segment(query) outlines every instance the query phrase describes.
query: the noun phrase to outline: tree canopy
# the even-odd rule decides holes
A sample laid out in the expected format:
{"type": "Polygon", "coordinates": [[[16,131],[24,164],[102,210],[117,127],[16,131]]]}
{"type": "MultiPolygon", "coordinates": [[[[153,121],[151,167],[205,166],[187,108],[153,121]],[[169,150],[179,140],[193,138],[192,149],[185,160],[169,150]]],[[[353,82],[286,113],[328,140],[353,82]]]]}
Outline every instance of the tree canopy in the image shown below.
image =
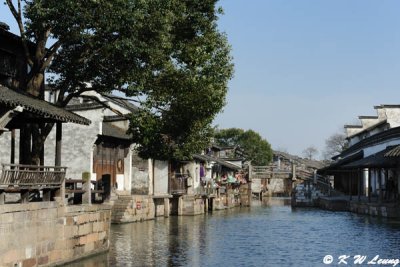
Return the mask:
{"type": "Polygon", "coordinates": [[[272,159],[273,153],[270,144],[264,139],[256,132],[252,130],[245,130],[237,128],[231,128],[225,129],[216,130],[214,135],[215,141],[218,145],[223,146],[237,146],[243,149],[246,159],[251,161],[253,165],[265,165],[269,163],[272,159]]]}
{"type": "Polygon", "coordinates": [[[40,96],[43,92],[44,71],[51,74],[49,81],[55,89],[60,91],[57,105],[64,106],[74,97],[90,90],[106,93],[117,90],[134,99],[141,106],[141,111],[132,115],[130,131],[134,141],[138,143],[141,154],[147,157],[166,158],[184,158],[197,151],[208,142],[211,135],[210,125],[214,117],[224,106],[228,80],[233,76],[233,64],[226,36],[217,29],[217,20],[222,11],[216,7],[217,0],[102,0],[90,1],[26,0],[23,9],[20,0],[15,4],[10,0],[5,0],[18,23],[25,50],[27,64],[30,65],[28,79],[19,86],[33,95],[40,96]],[[37,44],[35,51],[28,49],[28,40],[37,44]]]}

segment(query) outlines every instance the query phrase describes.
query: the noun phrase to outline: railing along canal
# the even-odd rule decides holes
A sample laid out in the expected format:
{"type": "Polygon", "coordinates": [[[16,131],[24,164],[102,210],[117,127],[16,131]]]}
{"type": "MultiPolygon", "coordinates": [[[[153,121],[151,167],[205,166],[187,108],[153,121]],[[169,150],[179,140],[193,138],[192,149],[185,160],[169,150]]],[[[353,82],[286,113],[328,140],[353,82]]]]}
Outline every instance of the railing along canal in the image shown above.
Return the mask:
{"type": "Polygon", "coordinates": [[[22,189],[39,188],[57,188],[61,186],[64,181],[66,172],[66,167],[52,166],[36,166],[30,165],[8,164],[2,164],[2,168],[0,176],[0,187],[13,187],[22,189]]]}

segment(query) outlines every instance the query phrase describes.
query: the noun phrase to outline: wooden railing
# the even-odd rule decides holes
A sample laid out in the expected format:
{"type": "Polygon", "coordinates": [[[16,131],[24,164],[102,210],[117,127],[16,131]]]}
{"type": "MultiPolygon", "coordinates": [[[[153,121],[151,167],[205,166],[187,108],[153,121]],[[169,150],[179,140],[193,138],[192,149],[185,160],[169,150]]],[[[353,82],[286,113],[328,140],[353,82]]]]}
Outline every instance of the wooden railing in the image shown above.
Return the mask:
{"type": "Polygon", "coordinates": [[[97,181],[85,181],[81,179],[65,179],[65,193],[68,194],[68,204],[97,203],[104,203],[106,195],[105,194],[104,186],[97,181]],[[92,184],[94,188],[92,190],[92,184]]]}
{"type": "Polygon", "coordinates": [[[66,167],[52,166],[35,166],[29,165],[7,164],[2,164],[2,169],[0,175],[0,187],[8,187],[12,186],[16,188],[24,189],[37,188],[56,188],[60,187],[64,181],[66,172],[66,167]]]}

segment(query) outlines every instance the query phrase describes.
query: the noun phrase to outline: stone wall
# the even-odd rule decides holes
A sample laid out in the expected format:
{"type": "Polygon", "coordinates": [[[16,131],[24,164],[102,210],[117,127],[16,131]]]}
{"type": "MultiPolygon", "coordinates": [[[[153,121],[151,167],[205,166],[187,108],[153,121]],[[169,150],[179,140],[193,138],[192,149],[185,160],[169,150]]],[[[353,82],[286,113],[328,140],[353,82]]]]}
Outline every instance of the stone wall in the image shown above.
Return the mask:
{"type": "Polygon", "coordinates": [[[197,197],[188,195],[184,195],[183,197],[182,195],[182,206],[181,213],[178,215],[197,215],[204,214],[205,212],[204,201],[201,197],[197,197]]]}
{"type": "Polygon", "coordinates": [[[386,203],[382,204],[374,203],[363,203],[351,201],[349,205],[350,211],[356,213],[377,216],[381,217],[394,218],[400,218],[400,205],[397,203],[386,203]]]}
{"type": "Polygon", "coordinates": [[[31,266],[54,265],[69,262],[84,257],[109,250],[110,219],[111,217],[110,207],[103,205],[97,205],[85,206],[87,205],[61,207],[55,202],[37,202],[37,203],[2,205],[0,207],[0,266],[31,266]]]}

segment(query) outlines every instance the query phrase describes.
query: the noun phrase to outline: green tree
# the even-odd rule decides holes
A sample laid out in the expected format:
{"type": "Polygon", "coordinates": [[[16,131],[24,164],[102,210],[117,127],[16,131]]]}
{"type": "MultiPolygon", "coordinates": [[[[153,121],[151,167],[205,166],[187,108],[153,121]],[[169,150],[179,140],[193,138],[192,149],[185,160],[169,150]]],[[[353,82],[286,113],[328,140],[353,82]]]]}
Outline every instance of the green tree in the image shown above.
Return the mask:
{"type": "MultiPolygon", "coordinates": [[[[23,9],[20,0],[15,4],[10,0],[5,0],[18,24],[29,69],[29,77],[18,86],[35,96],[43,95],[44,72],[50,73],[51,85],[60,91],[56,105],[65,106],[72,98],[90,90],[107,93],[113,90],[119,90],[139,103],[143,110],[132,117],[131,132],[143,155],[163,157],[182,157],[199,148],[201,144],[210,134],[210,124],[213,118],[220,110],[224,104],[228,80],[232,77],[233,69],[230,51],[225,35],[218,31],[216,22],[221,11],[216,8],[216,0],[107,0],[88,1],[26,0],[23,9]],[[36,44],[34,51],[29,49],[30,41],[36,44]],[[89,88],[87,82],[92,83],[89,88]]],[[[38,140],[43,142],[53,126],[49,124],[41,129],[35,126],[32,130],[43,137],[38,140]]],[[[34,157],[41,153],[32,151],[34,157]]]]}
{"type": "Polygon", "coordinates": [[[246,159],[251,161],[253,165],[265,165],[269,163],[272,159],[273,153],[270,144],[264,139],[255,131],[251,130],[244,131],[243,129],[233,128],[227,129],[222,129],[215,132],[214,136],[216,143],[222,146],[236,146],[240,147],[244,151],[246,159]]]}

